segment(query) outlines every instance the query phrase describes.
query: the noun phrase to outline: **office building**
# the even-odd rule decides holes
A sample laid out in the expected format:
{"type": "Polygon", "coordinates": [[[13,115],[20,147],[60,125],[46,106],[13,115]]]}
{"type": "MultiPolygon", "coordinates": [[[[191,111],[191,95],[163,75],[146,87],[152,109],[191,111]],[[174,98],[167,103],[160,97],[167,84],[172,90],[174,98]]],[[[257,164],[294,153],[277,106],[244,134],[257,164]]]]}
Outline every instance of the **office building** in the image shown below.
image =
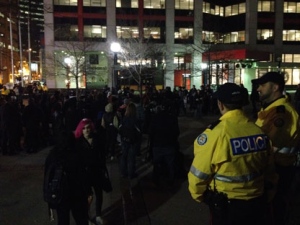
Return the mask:
{"type": "Polygon", "coordinates": [[[27,70],[24,70],[24,78],[27,83],[28,79],[35,80],[41,79],[41,50],[43,46],[44,34],[44,12],[43,1],[37,0],[19,0],[19,13],[20,29],[20,33],[19,38],[21,39],[20,44],[20,50],[22,51],[22,55],[23,67],[27,68],[27,70]],[[28,65],[31,65],[30,69],[28,65]]]}
{"type": "Polygon", "coordinates": [[[300,82],[299,78],[300,74],[300,31],[299,27],[300,13],[300,3],[294,1],[272,0],[267,1],[249,0],[211,0],[201,1],[191,0],[187,1],[175,0],[44,0],[45,18],[45,67],[43,71],[49,86],[63,88],[68,80],[74,88],[74,79],[70,76],[70,62],[65,64],[69,65],[66,70],[62,65],[70,60],[66,54],[66,48],[71,36],[73,41],[87,41],[96,43],[92,50],[87,51],[84,58],[90,68],[80,71],[78,79],[81,87],[85,87],[86,84],[113,85],[114,57],[109,45],[113,42],[134,38],[151,39],[152,43],[160,45],[164,52],[162,79],[153,78],[161,83],[154,83],[163,87],[168,86],[172,88],[176,86],[185,86],[188,90],[193,84],[198,88],[203,84],[209,84],[213,86],[227,82],[242,83],[251,91],[251,80],[270,70],[279,71],[285,74],[287,87],[292,87],[300,82]],[[57,58],[61,61],[61,65],[57,62],[57,58]],[[55,60],[50,59],[51,54],[55,60]]]}
{"type": "Polygon", "coordinates": [[[18,25],[18,21],[17,17],[18,13],[18,9],[17,0],[12,0],[8,1],[0,0],[0,83],[2,84],[13,83],[15,77],[18,73],[19,65],[18,67],[19,58],[18,25]]]}

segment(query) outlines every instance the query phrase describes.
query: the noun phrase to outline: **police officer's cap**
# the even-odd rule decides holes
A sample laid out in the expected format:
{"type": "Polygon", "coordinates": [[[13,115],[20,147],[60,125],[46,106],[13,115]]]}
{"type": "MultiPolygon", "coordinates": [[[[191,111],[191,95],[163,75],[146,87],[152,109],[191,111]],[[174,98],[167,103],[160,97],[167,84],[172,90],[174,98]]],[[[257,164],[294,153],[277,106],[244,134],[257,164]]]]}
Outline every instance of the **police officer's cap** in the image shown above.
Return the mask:
{"type": "Polygon", "coordinates": [[[241,87],[234,83],[225,83],[225,84],[220,86],[215,94],[217,99],[223,103],[226,104],[243,104],[243,96],[241,87]]]}
{"type": "Polygon", "coordinates": [[[285,77],[281,74],[277,72],[268,72],[261,77],[252,81],[254,81],[254,83],[259,84],[264,84],[268,82],[272,82],[277,84],[283,87],[285,83],[284,78],[285,77]]]}

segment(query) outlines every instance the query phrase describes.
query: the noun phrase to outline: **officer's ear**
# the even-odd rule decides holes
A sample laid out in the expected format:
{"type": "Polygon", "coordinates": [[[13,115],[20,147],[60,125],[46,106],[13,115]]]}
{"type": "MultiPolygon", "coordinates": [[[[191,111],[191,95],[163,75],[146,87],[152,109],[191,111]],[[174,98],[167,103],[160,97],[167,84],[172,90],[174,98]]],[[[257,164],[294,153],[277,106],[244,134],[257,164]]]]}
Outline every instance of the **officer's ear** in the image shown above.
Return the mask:
{"type": "Polygon", "coordinates": [[[225,108],[223,103],[221,101],[217,100],[218,107],[221,113],[222,113],[222,110],[223,112],[225,108]]]}
{"type": "Polygon", "coordinates": [[[271,85],[273,92],[277,92],[279,89],[279,84],[275,83],[272,82],[272,87],[271,85]]]}

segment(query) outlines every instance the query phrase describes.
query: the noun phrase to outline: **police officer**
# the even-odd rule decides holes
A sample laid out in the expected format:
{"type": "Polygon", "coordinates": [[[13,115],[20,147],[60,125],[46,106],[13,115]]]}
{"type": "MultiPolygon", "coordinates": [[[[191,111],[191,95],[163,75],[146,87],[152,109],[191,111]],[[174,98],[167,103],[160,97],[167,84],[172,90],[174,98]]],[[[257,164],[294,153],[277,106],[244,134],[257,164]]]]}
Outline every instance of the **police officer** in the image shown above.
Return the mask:
{"type": "Polygon", "coordinates": [[[299,117],[296,111],[288,99],[283,93],[285,84],[283,76],[276,72],[268,72],[258,79],[254,80],[258,85],[258,90],[263,107],[259,113],[258,111],[258,117],[256,123],[268,136],[272,142],[274,154],[275,167],[279,177],[277,192],[273,202],[274,220],[276,224],[284,224],[284,219],[286,215],[286,197],[293,178],[295,174],[296,169],[294,165],[296,163],[299,138],[299,117]]]}
{"type": "Polygon", "coordinates": [[[245,116],[242,110],[243,104],[243,96],[241,88],[237,85],[232,83],[226,83],[220,87],[216,93],[218,107],[222,115],[218,121],[212,124],[201,134],[197,138],[194,143],[194,159],[188,174],[189,188],[192,197],[197,201],[207,203],[210,209],[212,219],[211,224],[215,225],[266,224],[264,221],[267,202],[264,195],[265,191],[265,183],[270,183],[269,188],[272,188],[276,179],[276,175],[273,167],[270,142],[265,134],[252,122],[245,116]]]}

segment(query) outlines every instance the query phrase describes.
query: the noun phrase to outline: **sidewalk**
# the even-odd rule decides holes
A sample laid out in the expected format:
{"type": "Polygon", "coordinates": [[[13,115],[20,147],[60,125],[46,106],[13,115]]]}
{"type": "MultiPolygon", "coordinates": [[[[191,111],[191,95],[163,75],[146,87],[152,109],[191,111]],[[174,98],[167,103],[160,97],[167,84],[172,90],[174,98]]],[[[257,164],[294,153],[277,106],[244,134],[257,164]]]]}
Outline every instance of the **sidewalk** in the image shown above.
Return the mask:
{"type": "MultiPolygon", "coordinates": [[[[188,186],[186,179],[178,179],[176,188],[172,189],[163,188],[158,190],[152,183],[151,178],[152,166],[150,162],[145,162],[144,159],[146,155],[147,138],[144,136],[142,147],[143,151],[141,156],[137,158],[138,178],[132,180],[122,179],[119,170],[118,160],[106,162],[109,171],[113,187],[112,193],[104,193],[103,212],[103,216],[108,224],[140,224],[144,225],[151,224],[155,225],[182,224],[207,224],[208,216],[206,206],[197,203],[191,198],[187,188],[188,186]]],[[[48,147],[35,154],[29,154],[23,153],[13,156],[0,156],[0,188],[1,192],[0,207],[0,224],[7,225],[31,225],[35,224],[42,225],[55,224],[55,222],[49,222],[49,218],[47,212],[47,206],[43,199],[42,193],[43,173],[45,159],[51,148],[48,147]]],[[[188,170],[192,159],[193,151],[193,142],[197,135],[202,132],[212,118],[208,119],[197,119],[186,117],[179,117],[181,134],[179,139],[181,146],[181,150],[185,157],[186,172],[188,170]]]]}

